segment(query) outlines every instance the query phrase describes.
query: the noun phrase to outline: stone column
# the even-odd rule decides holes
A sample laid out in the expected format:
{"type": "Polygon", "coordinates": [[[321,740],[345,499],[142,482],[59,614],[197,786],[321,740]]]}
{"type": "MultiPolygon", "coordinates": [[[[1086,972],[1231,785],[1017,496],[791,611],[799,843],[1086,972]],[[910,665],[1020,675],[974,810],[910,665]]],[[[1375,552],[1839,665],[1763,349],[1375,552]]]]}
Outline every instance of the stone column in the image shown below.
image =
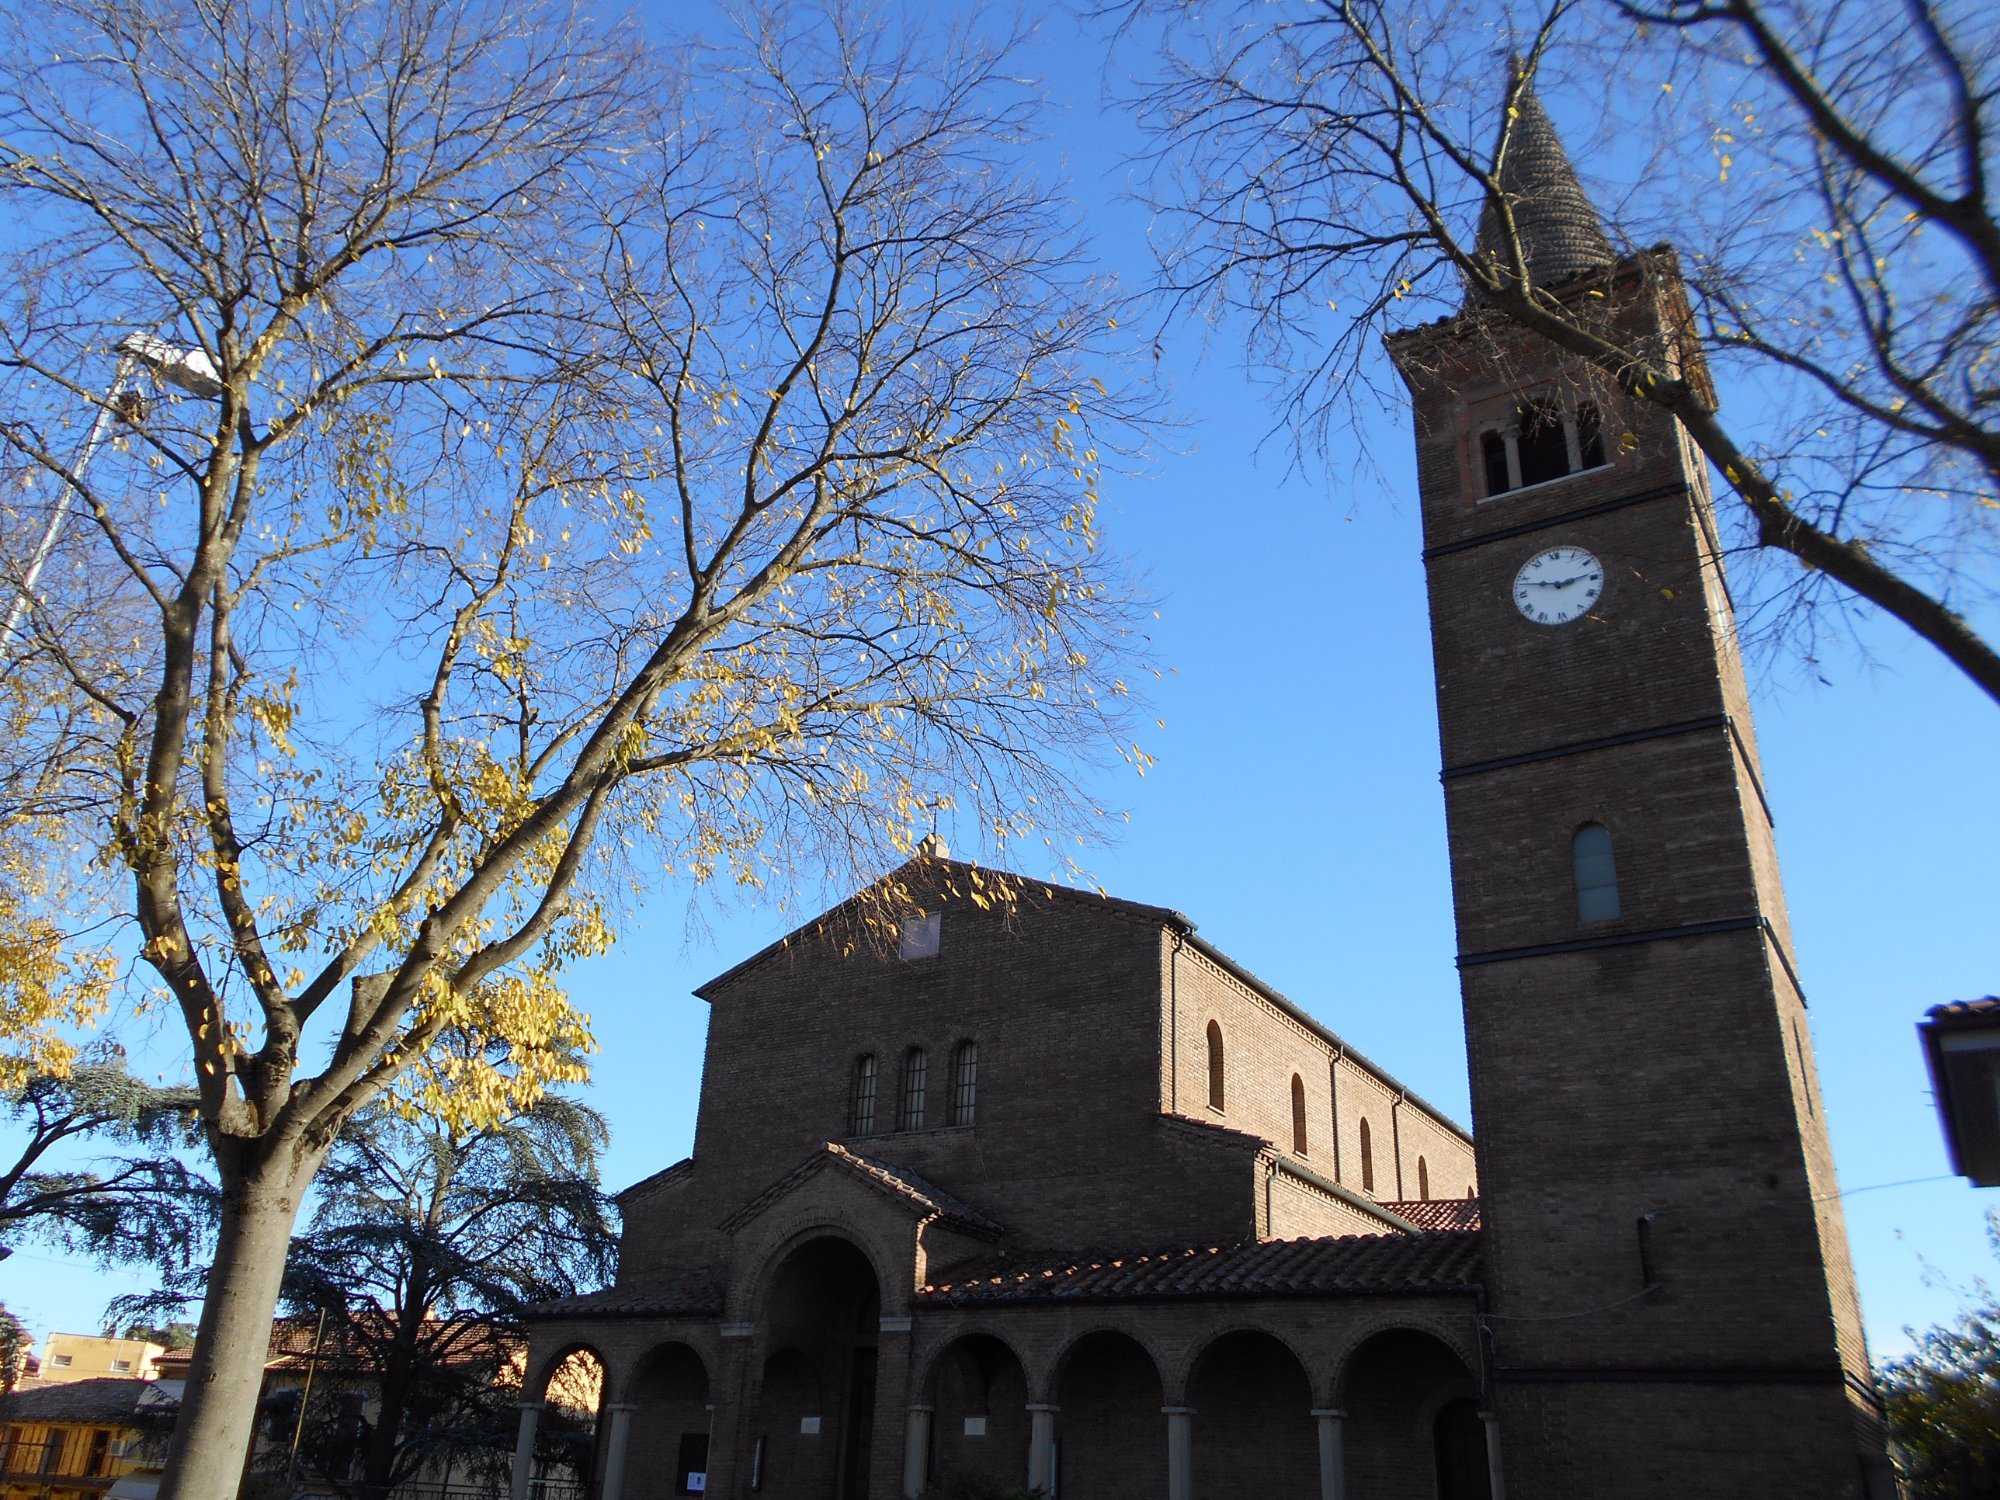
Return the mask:
{"type": "Polygon", "coordinates": [[[1055,1404],[1029,1403],[1025,1409],[1031,1414],[1031,1427],[1027,1487],[1031,1490],[1049,1491],[1051,1485],[1055,1437],[1055,1416],[1059,1409],[1055,1404]]]}
{"type": "Polygon", "coordinates": [[[610,1424],[606,1444],[602,1485],[598,1500],[621,1500],[627,1447],[632,1414],[635,1408],[632,1404],[616,1403],[606,1408],[610,1415],[610,1424]]]}
{"type": "Polygon", "coordinates": [[[1310,1414],[1317,1420],[1320,1473],[1320,1500],[1348,1500],[1344,1454],[1344,1411],[1337,1409],[1313,1409],[1310,1414]]]}
{"type": "Polygon", "coordinates": [[[528,1500],[533,1468],[539,1420],[543,1407],[541,1402],[519,1402],[519,1421],[510,1492],[511,1500],[528,1500]]]}
{"type": "Polygon", "coordinates": [[[927,1405],[913,1405],[909,1407],[906,1429],[903,1480],[903,1493],[907,1500],[919,1500],[928,1482],[928,1462],[933,1408],[927,1405]]]}
{"type": "Polygon", "coordinates": [[[1502,1464],[1498,1415],[1492,1411],[1480,1411],[1479,1416],[1484,1428],[1491,1500],[1505,1500],[1505,1488],[1502,1464]]]}
{"type": "Polygon", "coordinates": [[[1167,1419],[1168,1471],[1168,1500],[1193,1500],[1192,1455],[1192,1417],[1195,1409],[1185,1406],[1162,1407],[1167,1419]]]}

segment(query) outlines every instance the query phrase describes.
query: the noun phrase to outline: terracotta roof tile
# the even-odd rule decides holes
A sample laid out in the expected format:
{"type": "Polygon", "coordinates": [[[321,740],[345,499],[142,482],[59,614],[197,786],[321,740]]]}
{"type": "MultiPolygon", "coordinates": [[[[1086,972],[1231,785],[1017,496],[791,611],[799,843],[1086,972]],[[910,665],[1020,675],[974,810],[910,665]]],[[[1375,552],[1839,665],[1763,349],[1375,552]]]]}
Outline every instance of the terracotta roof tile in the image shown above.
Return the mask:
{"type": "Polygon", "coordinates": [[[644,1316],[719,1316],[724,1306],[725,1278],[721,1267],[707,1267],[663,1285],[640,1287],[615,1287],[538,1304],[529,1310],[528,1316],[538,1319],[644,1316]]]}
{"type": "Polygon", "coordinates": [[[1930,1008],[1927,1014],[1932,1021],[1977,1023],[2000,1022],[2000,997],[1989,996],[1981,998],[1938,1005],[1930,1008]]]}
{"type": "Polygon", "coordinates": [[[1477,1232],[1447,1231],[1410,1235],[1369,1235],[1313,1238],[1210,1247],[1190,1247],[1121,1255],[1042,1255],[975,1264],[920,1289],[919,1301],[942,1305],[1151,1299],[1414,1293],[1459,1290],[1478,1284],[1481,1272],[1481,1240],[1477,1232]]]}
{"type": "Polygon", "coordinates": [[[1477,1197],[1463,1199],[1386,1201],[1379,1206],[1425,1230],[1478,1230],[1481,1226],[1480,1202],[1477,1197]]]}

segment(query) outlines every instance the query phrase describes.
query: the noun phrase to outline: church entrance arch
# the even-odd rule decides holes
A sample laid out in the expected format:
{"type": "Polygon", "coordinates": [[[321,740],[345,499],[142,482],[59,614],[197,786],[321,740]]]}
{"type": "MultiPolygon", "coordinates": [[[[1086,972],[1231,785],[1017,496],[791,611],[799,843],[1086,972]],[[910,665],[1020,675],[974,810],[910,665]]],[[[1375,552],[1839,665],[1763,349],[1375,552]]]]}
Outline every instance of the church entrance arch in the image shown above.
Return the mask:
{"type": "Polygon", "coordinates": [[[1416,1330],[1396,1329],[1369,1338],[1351,1357],[1343,1377],[1347,1470],[1352,1493],[1382,1500],[1491,1500],[1485,1456],[1484,1426],[1478,1414],[1478,1385],[1457,1354],[1438,1338],[1416,1330]]]}
{"type": "Polygon", "coordinates": [[[563,1354],[548,1365],[539,1394],[543,1406],[536,1425],[533,1464],[529,1484],[530,1500],[584,1500],[593,1493],[599,1468],[599,1420],[607,1379],[607,1364],[595,1349],[581,1345],[563,1354]]]}
{"type": "Polygon", "coordinates": [[[944,1495],[1002,1493],[1020,1488],[1027,1470],[1031,1423],[1026,1379],[1022,1363],[1005,1341],[989,1334],[972,1334],[957,1339],[942,1352],[932,1366],[925,1397],[933,1409],[930,1462],[927,1466],[934,1488],[944,1495]]]}
{"type": "Polygon", "coordinates": [[[1195,1494],[1205,1500],[1318,1500],[1320,1489],[1318,1443],[1310,1380],[1292,1349],[1268,1333],[1247,1330],[1224,1334],[1206,1347],[1195,1366],[1188,1393],[1192,1414],[1192,1465],[1195,1494]]]}
{"type": "Polygon", "coordinates": [[[1167,1444],[1161,1380],[1151,1356],[1135,1339],[1115,1331],[1102,1331],[1082,1337],[1065,1355],[1057,1383],[1056,1493],[1068,1500],[1154,1500],[1167,1493],[1167,1444]]]}
{"type": "Polygon", "coordinates": [[[885,1460],[872,1452],[881,1290],[871,1262],[852,1242],[830,1235],[809,1240],[786,1255],[771,1279],[765,1301],[766,1351],[753,1426],[752,1468],[759,1494],[771,1500],[867,1500],[872,1472],[885,1460]]]}
{"type": "Polygon", "coordinates": [[[656,1347],[639,1363],[623,1399],[633,1407],[622,1500],[669,1500],[676,1496],[705,1493],[710,1429],[708,1373],[698,1354],[685,1343],[671,1342],[656,1347]]]}

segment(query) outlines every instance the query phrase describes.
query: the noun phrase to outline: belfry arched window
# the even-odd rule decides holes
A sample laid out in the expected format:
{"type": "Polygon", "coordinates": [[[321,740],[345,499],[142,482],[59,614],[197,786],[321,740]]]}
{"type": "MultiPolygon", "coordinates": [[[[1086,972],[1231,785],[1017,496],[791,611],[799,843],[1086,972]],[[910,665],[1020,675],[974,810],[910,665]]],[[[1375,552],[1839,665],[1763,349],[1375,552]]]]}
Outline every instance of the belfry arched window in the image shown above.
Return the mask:
{"type": "Polygon", "coordinates": [[[1424,1157],[1420,1155],[1417,1162],[1417,1171],[1420,1201],[1429,1201],[1431,1196],[1429,1183],[1427,1163],[1424,1157]]]}
{"type": "Polygon", "coordinates": [[[903,1072],[901,1101],[897,1129],[905,1131],[922,1130],[924,1125],[927,1084],[927,1056],[923,1047],[911,1047],[905,1054],[903,1072]]]}
{"type": "Polygon", "coordinates": [[[850,1098],[849,1117],[849,1133],[858,1137],[874,1133],[876,1126],[876,1111],[878,1087],[878,1069],[876,1056],[872,1053],[859,1056],[855,1061],[850,1098]]]}
{"type": "Polygon", "coordinates": [[[1572,846],[1573,865],[1579,921],[1586,922],[1610,920],[1622,915],[1610,832],[1602,824],[1585,823],[1575,831],[1572,846]]]}
{"type": "Polygon", "coordinates": [[[1206,1027],[1207,1049],[1208,1102],[1210,1108],[1220,1111],[1225,1108],[1225,1062],[1223,1036],[1218,1022],[1211,1020],[1206,1027]]]}
{"type": "Polygon", "coordinates": [[[1369,1123],[1365,1116],[1359,1120],[1358,1133],[1362,1175],[1362,1186],[1365,1191],[1373,1192],[1375,1186],[1372,1150],[1372,1136],[1369,1123]]]}
{"type": "Polygon", "coordinates": [[[1304,1156],[1308,1154],[1308,1140],[1305,1089],[1302,1077],[1295,1072],[1291,1078],[1292,1148],[1295,1155],[1304,1156]]]}
{"type": "Polygon", "coordinates": [[[977,1081],[977,1044],[969,1039],[960,1042],[953,1051],[952,1076],[951,1124],[955,1126],[971,1126],[975,1121],[977,1081]]]}

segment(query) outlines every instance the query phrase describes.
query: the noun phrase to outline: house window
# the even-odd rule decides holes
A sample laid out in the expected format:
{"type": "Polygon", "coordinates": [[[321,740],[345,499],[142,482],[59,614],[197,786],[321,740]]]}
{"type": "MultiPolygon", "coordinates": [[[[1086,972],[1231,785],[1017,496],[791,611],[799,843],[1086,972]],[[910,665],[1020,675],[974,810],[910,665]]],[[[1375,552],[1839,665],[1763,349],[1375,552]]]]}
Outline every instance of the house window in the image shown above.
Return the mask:
{"type": "Polygon", "coordinates": [[[1545,397],[1527,401],[1516,408],[1509,421],[1480,433],[1480,461],[1487,498],[1606,465],[1600,406],[1589,400],[1572,404],[1545,397]]]}
{"type": "Polygon", "coordinates": [[[130,1359],[113,1359],[110,1363],[110,1371],[114,1374],[130,1373],[133,1367],[130,1359]]]}
{"type": "Polygon", "coordinates": [[[1598,823],[1586,823],[1577,830],[1573,838],[1572,853],[1579,922],[1591,922],[1615,919],[1622,915],[1610,832],[1598,823]]]}
{"type": "Polygon", "coordinates": [[[1374,1167],[1372,1155],[1372,1137],[1369,1123],[1365,1117],[1360,1118],[1358,1130],[1363,1189],[1370,1192],[1374,1191],[1374,1167]]]}
{"type": "Polygon", "coordinates": [[[74,1358],[69,1354],[56,1354],[51,1357],[50,1363],[55,1368],[70,1368],[74,1358]]]}
{"type": "Polygon", "coordinates": [[[1308,1144],[1305,1090],[1302,1077],[1295,1073],[1291,1079],[1292,1135],[1292,1147],[1294,1154],[1302,1157],[1308,1154],[1308,1144]]]}
{"type": "Polygon", "coordinates": [[[1424,1157],[1420,1154],[1417,1164],[1417,1171],[1420,1201],[1429,1201],[1431,1196],[1428,1175],[1427,1163],[1424,1157]]]}
{"type": "Polygon", "coordinates": [[[1206,1027],[1207,1047],[1208,1104],[1211,1109],[1222,1111],[1225,1107],[1225,1063],[1223,1038],[1218,1022],[1211,1020],[1206,1027]]]}
{"type": "Polygon", "coordinates": [[[954,1126],[971,1126],[975,1120],[977,1076],[977,1044],[970,1040],[963,1040],[954,1048],[953,1059],[951,1122],[954,1126]]]}
{"type": "Polygon", "coordinates": [[[933,912],[928,914],[918,914],[905,918],[901,924],[899,938],[899,956],[906,961],[936,956],[940,949],[941,929],[941,913],[933,912]]]}
{"type": "Polygon", "coordinates": [[[109,1430],[98,1429],[91,1432],[85,1474],[89,1477],[100,1477],[108,1471],[109,1448],[112,1435],[109,1430]]]}
{"type": "Polygon", "coordinates": [[[878,1081],[877,1058],[872,1054],[865,1054],[856,1059],[850,1105],[850,1135],[865,1136],[874,1133],[876,1128],[878,1081]]]}
{"type": "Polygon", "coordinates": [[[904,1060],[903,1083],[898,1129],[907,1131],[924,1129],[925,1101],[927,1085],[927,1055],[922,1047],[912,1047],[906,1052],[904,1060]]]}

